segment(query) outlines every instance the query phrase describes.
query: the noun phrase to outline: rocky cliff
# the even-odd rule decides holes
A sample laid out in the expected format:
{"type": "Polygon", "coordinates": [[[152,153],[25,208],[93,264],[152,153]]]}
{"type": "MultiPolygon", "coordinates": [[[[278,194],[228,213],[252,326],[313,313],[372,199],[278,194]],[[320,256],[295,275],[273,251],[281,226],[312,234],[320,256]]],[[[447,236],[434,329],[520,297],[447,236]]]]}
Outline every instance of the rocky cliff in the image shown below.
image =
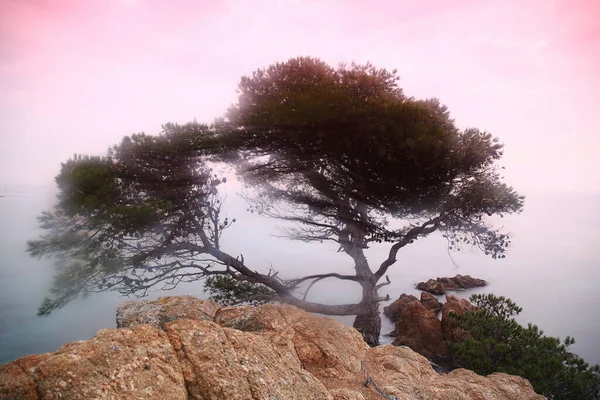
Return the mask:
{"type": "Polygon", "coordinates": [[[384,346],[369,348],[354,329],[331,319],[314,316],[292,306],[220,307],[212,302],[184,296],[180,297],[164,297],[154,301],[127,302],[119,307],[117,314],[117,329],[102,329],[90,340],[66,344],[54,353],[27,356],[0,367],[0,399],[306,399],[384,399],[379,390],[391,398],[404,399],[542,399],[525,379],[498,373],[483,377],[467,370],[455,370],[446,375],[437,375],[425,358],[405,347],[384,346]]]}

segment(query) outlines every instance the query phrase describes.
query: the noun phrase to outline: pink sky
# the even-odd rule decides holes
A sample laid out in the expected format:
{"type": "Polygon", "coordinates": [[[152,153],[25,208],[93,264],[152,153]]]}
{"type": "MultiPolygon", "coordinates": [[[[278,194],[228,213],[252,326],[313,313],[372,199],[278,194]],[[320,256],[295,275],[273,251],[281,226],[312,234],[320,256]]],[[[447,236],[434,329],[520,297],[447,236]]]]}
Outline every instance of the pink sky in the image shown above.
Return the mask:
{"type": "Polygon", "coordinates": [[[404,0],[397,1],[330,0],[228,0],[220,1],[164,0],[0,0],[0,184],[50,184],[61,163],[74,153],[101,154],[124,135],[141,131],[157,133],[164,122],[211,121],[236,100],[236,87],[240,77],[257,68],[303,54],[318,57],[332,63],[358,61],[398,70],[406,93],[418,97],[439,97],[450,109],[460,126],[474,126],[491,132],[505,143],[506,180],[521,192],[600,191],[600,0],[404,0]]]}

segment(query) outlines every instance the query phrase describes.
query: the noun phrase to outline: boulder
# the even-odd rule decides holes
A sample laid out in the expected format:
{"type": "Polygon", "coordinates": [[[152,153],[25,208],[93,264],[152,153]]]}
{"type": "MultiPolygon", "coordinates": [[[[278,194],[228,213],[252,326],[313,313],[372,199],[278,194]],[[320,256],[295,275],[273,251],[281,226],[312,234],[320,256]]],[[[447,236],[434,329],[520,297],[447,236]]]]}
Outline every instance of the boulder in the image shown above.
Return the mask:
{"type": "Polygon", "coordinates": [[[189,397],[193,399],[315,399],[334,399],[323,384],[313,375],[303,368],[296,354],[273,344],[263,336],[223,327],[210,321],[181,319],[165,325],[165,329],[179,360],[189,397]]]}
{"type": "MultiPolygon", "coordinates": [[[[220,310],[214,320],[222,326],[238,329],[267,337],[271,342],[296,355],[299,361],[304,368],[322,381],[330,384],[327,388],[336,387],[335,382],[345,382],[353,379],[360,371],[360,363],[369,347],[364,341],[358,331],[332,319],[316,317],[303,311],[296,307],[287,305],[276,306],[268,304],[260,307],[245,306],[239,307],[227,307],[220,310]]],[[[340,383],[338,386],[348,388],[340,383]]]]}
{"type": "Polygon", "coordinates": [[[126,399],[159,398],[165,400],[175,400],[187,397],[182,368],[175,351],[166,334],[162,331],[149,325],[140,325],[127,329],[102,329],[90,340],[65,344],[55,352],[21,358],[10,364],[0,367],[0,399],[94,399],[105,398],[126,399]],[[19,366],[28,379],[21,374],[14,383],[6,379],[7,372],[14,374],[14,366],[19,366]]]}
{"type": "Polygon", "coordinates": [[[457,326],[457,321],[448,315],[452,312],[461,315],[468,311],[476,311],[478,308],[467,300],[459,298],[453,295],[446,294],[446,302],[442,307],[442,330],[445,340],[452,342],[466,341],[469,337],[469,334],[457,326]]]}
{"type": "Polygon", "coordinates": [[[460,290],[486,286],[487,282],[485,280],[474,278],[468,275],[462,275],[458,274],[454,277],[446,277],[434,279],[430,279],[426,282],[421,282],[417,284],[416,288],[436,295],[445,294],[447,291],[460,290]]]}
{"type": "Polygon", "coordinates": [[[5,399],[13,398],[16,399],[34,399],[38,398],[37,385],[30,373],[29,373],[21,367],[22,361],[24,357],[12,363],[0,366],[0,398],[5,399]]]}
{"type": "MultiPolygon", "coordinates": [[[[507,400],[512,399],[543,400],[525,379],[503,374],[493,374],[485,378],[467,370],[456,370],[446,375],[436,374],[427,359],[407,348],[388,345],[369,348],[357,331],[334,320],[309,314],[293,306],[227,307],[218,309],[211,321],[210,312],[192,310],[184,317],[181,305],[195,301],[188,298],[172,297],[145,303],[139,310],[143,315],[126,317],[130,327],[100,330],[91,340],[66,344],[54,353],[27,356],[0,367],[0,399],[96,399],[100,398],[115,399],[289,399],[378,400],[382,398],[373,386],[373,381],[383,391],[400,399],[474,399],[507,400]],[[179,316],[147,313],[148,308],[163,310],[164,304],[170,304],[179,316]],[[371,384],[364,386],[368,376],[371,384]]],[[[419,302],[411,302],[401,315],[414,314],[423,307],[419,302]]]]}
{"type": "MultiPolygon", "coordinates": [[[[445,400],[498,400],[502,399],[537,400],[544,400],[543,396],[536,394],[528,381],[522,378],[501,373],[495,373],[485,377],[480,376],[471,371],[463,369],[457,369],[448,374],[438,374],[432,369],[428,360],[408,348],[387,345],[373,348],[368,351],[366,365],[368,374],[374,382],[390,396],[396,396],[398,400],[428,399],[445,400]]],[[[383,396],[378,396],[364,398],[381,400],[383,396]]]]}
{"type": "Polygon", "coordinates": [[[418,301],[407,304],[403,309],[399,319],[397,320],[395,330],[396,338],[393,344],[397,346],[404,345],[409,347],[418,353],[430,359],[439,359],[447,357],[448,353],[443,342],[444,338],[442,332],[441,321],[436,317],[435,312],[426,307],[418,301]]]}
{"type": "Polygon", "coordinates": [[[383,307],[383,311],[384,315],[388,317],[391,321],[395,323],[398,319],[404,307],[410,302],[419,301],[415,296],[404,293],[400,295],[400,297],[388,306],[383,307]]]}
{"type": "Polygon", "coordinates": [[[437,312],[441,310],[441,305],[437,298],[431,294],[427,292],[421,292],[420,298],[420,302],[427,308],[434,311],[435,312],[437,312]]]}

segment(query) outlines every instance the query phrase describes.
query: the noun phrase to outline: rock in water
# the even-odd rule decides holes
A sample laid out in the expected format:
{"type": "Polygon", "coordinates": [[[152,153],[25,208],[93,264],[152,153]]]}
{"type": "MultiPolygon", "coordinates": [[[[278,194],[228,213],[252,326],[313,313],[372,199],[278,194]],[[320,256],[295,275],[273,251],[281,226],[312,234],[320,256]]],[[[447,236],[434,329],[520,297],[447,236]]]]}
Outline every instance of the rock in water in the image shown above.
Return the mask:
{"type": "Polygon", "coordinates": [[[365,387],[366,376],[360,366],[363,361],[369,377],[384,391],[401,399],[432,399],[542,400],[526,379],[499,373],[484,377],[460,368],[446,375],[437,374],[426,359],[409,349],[389,345],[369,348],[355,329],[334,320],[309,314],[295,307],[266,305],[259,307],[219,308],[210,318],[211,311],[185,310],[180,305],[196,301],[186,297],[166,297],[138,305],[128,305],[127,328],[102,329],[90,340],[66,344],[54,353],[27,356],[0,367],[0,399],[187,399],[353,399],[378,400],[382,398],[371,385],[365,387]],[[164,308],[166,303],[174,310],[172,315],[164,308]],[[132,311],[140,306],[139,316],[132,311]]]}
{"type": "Polygon", "coordinates": [[[421,282],[416,285],[417,289],[438,295],[444,294],[448,291],[456,290],[460,290],[478,287],[486,286],[487,282],[485,280],[474,278],[468,275],[462,275],[458,274],[454,277],[450,278],[446,277],[434,279],[430,279],[426,282],[421,282]]]}
{"type": "Polygon", "coordinates": [[[425,291],[436,295],[445,294],[446,290],[442,283],[441,283],[436,280],[430,279],[426,282],[421,282],[416,285],[416,288],[419,290],[425,291]]]}
{"type": "Polygon", "coordinates": [[[466,289],[486,286],[487,282],[484,280],[472,277],[468,275],[464,275],[457,274],[454,278],[450,278],[458,287],[460,289],[466,289]]]}

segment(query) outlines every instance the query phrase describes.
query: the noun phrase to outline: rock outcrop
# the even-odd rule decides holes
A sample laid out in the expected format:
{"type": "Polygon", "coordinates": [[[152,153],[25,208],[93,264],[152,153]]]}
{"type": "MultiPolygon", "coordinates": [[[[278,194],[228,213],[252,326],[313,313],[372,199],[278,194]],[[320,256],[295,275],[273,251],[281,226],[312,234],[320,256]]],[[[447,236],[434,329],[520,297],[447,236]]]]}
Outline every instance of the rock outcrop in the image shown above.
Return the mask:
{"type": "Polygon", "coordinates": [[[102,329],[91,340],[68,343],[55,352],[24,357],[0,367],[0,399],[99,399],[104,398],[135,399],[139,398],[182,399],[188,397],[181,365],[175,350],[164,332],[150,325],[140,325],[127,329],[102,329]]]}
{"type": "Polygon", "coordinates": [[[444,365],[444,369],[450,366],[449,361],[450,355],[446,347],[446,342],[461,342],[469,339],[469,333],[458,327],[458,322],[449,314],[453,313],[461,315],[468,311],[474,311],[478,308],[468,301],[449,294],[446,295],[446,303],[442,304],[432,295],[426,292],[421,292],[420,302],[415,296],[403,294],[393,303],[388,307],[384,309],[395,324],[395,330],[389,334],[395,338],[393,345],[400,346],[407,346],[435,363],[444,365]],[[438,316],[437,311],[441,311],[441,322],[438,316]]]}
{"type": "Polygon", "coordinates": [[[419,301],[415,296],[404,293],[400,295],[401,296],[388,306],[383,307],[383,311],[384,315],[390,319],[394,323],[398,320],[401,314],[404,307],[408,304],[412,302],[419,301]]]}
{"type": "Polygon", "coordinates": [[[474,278],[468,275],[462,275],[458,274],[454,277],[450,278],[446,277],[434,279],[430,279],[426,282],[421,282],[417,284],[416,288],[423,291],[438,295],[444,294],[448,291],[461,290],[478,287],[486,286],[487,282],[485,280],[474,278]]]}
{"type": "Polygon", "coordinates": [[[118,306],[116,314],[116,322],[117,328],[125,328],[143,324],[150,324],[162,329],[169,322],[179,319],[183,319],[204,320],[213,321],[216,314],[219,310],[221,306],[213,301],[207,300],[202,300],[192,296],[167,296],[155,300],[133,301],[128,301],[118,306]]]}
{"type": "Polygon", "coordinates": [[[476,311],[477,307],[465,299],[459,298],[453,295],[446,295],[446,302],[442,307],[442,329],[445,339],[452,342],[459,342],[467,340],[469,338],[469,334],[457,326],[457,321],[452,318],[449,314],[452,312],[458,315],[461,315],[469,311],[476,311]]]}
{"type": "Polygon", "coordinates": [[[441,305],[437,298],[431,294],[425,291],[421,292],[420,301],[425,307],[436,312],[440,311],[441,309],[441,305]]]}
{"type": "Polygon", "coordinates": [[[446,375],[437,374],[426,359],[408,348],[388,345],[369,349],[357,331],[332,319],[314,316],[292,306],[230,307],[221,308],[216,304],[187,297],[166,297],[150,302],[128,302],[119,308],[119,324],[122,328],[101,330],[90,340],[66,344],[54,353],[27,356],[0,367],[0,399],[332,399],[352,399],[377,400],[382,398],[371,385],[365,388],[366,374],[385,392],[400,399],[519,399],[542,400],[542,396],[536,395],[528,381],[518,377],[497,373],[484,377],[467,370],[456,370],[446,375]]]}
{"type": "Polygon", "coordinates": [[[395,334],[396,338],[393,345],[405,345],[420,354],[432,360],[439,360],[448,357],[448,352],[444,344],[441,321],[436,317],[435,312],[426,308],[421,302],[411,302],[404,307],[400,316],[396,323],[395,334]]]}
{"type": "Polygon", "coordinates": [[[445,294],[446,290],[442,284],[436,280],[430,279],[426,282],[419,282],[416,286],[417,289],[437,295],[445,294]]]}

